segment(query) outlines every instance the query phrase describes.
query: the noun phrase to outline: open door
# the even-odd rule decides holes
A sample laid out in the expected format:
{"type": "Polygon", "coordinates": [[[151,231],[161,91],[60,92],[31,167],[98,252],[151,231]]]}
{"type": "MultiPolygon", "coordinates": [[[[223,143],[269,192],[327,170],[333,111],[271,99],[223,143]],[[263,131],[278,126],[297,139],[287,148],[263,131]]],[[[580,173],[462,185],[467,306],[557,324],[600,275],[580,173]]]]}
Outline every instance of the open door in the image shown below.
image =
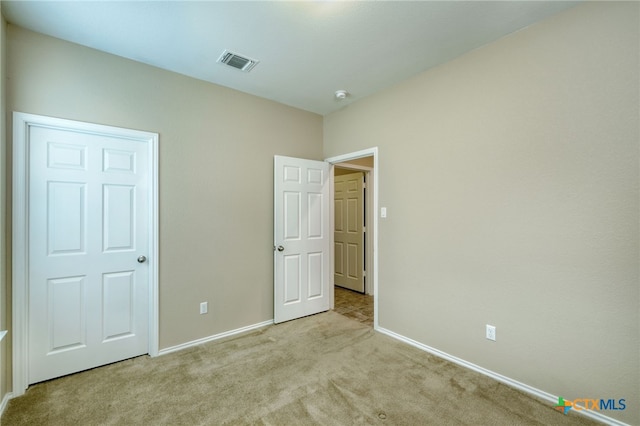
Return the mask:
{"type": "Polygon", "coordinates": [[[331,281],[330,248],[332,230],[330,226],[330,164],[326,162],[278,156],[274,157],[274,322],[278,323],[325,311],[330,308],[330,285],[331,281]]]}

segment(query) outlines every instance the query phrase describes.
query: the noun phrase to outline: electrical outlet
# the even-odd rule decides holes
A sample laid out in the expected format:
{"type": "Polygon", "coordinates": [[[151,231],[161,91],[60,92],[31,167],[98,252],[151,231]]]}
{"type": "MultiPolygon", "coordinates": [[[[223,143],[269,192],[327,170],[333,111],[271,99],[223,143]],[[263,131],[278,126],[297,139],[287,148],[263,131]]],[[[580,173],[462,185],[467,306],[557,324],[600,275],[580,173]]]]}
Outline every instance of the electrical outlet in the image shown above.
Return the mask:
{"type": "Polygon", "coordinates": [[[200,303],[200,314],[206,314],[208,311],[208,302],[204,302],[200,303]]]}
{"type": "Polygon", "coordinates": [[[486,326],[486,338],[493,341],[496,341],[496,327],[488,324],[486,326]]]}

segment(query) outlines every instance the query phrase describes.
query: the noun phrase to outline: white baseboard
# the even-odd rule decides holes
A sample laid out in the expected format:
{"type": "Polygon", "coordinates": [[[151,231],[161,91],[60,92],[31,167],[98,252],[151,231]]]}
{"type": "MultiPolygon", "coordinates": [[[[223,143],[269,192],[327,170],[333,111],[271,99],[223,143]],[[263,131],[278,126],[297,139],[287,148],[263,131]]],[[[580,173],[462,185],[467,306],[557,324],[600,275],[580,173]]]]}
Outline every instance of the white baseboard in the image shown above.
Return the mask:
{"type": "Polygon", "coordinates": [[[7,392],[9,393],[5,394],[0,404],[0,417],[1,417],[8,404],[9,400],[13,398],[13,393],[11,392],[7,392]]]}
{"type": "MultiPolygon", "coordinates": [[[[393,338],[449,361],[487,376],[500,382],[537,397],[552,403],[557,403],[559,397],[520,382],[451,355],[384,328],[377,326],[376,330],[393,338]]],[[[597,421],[614,426],[630,426],[625,423],[591,410],[584,409],[580,410],[576,410],[576,412],[597,421]]]]}
{"type": "Polygon", "coordinates": [[[269,320],[263,322],[243,327],[214,335],[199,339],[188,342],[178,345],[159,350],[158,356],[163,355],[199,345],[224,338],[267,326],[274,324],[273,320],[269,320]]]}

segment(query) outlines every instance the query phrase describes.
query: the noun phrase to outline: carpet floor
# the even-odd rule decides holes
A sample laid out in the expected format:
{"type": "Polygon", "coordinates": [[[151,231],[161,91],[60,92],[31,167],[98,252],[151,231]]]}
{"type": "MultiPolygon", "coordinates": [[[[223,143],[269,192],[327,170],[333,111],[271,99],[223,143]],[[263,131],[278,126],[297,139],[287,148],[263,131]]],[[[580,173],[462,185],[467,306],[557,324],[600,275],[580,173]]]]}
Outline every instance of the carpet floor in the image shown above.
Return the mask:
{"type": "Polygon", "coordinates": [[[458,366],[376,332],[367,326],[330,311],[154,358],[143,356],[31,386],[23,396],[11,400],[2,417],[2,425],[207,425],[230,424],[267,425],[592,425],[597,423],[573,413],[566,415],[554,410],[552,403],[541,401],[477,373],[458,366]]]}

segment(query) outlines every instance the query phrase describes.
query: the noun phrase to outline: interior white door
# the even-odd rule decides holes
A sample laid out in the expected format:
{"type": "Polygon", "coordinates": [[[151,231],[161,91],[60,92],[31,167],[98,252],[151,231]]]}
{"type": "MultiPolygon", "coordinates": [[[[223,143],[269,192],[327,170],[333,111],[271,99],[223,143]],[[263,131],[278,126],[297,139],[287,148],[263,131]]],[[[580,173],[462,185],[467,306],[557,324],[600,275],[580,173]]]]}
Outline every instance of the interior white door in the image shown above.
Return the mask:
{"type": "Polygon", "coordinates": [[[146,144],[123,137],[44,127],[32,127],[29,134],[28,233],[29,260],[28,279],[28,380],[30,384],[143,354],[148,353],[149,301],[148,264],[144,256],[148,256],[149,210],[149,161],[146,144]]]}
{"type": "Polygon", "coordinates": [[[345,288],[364,293],[365,289],[364,272],[364,196],[363,192],[364,184],[364,176],[362,172],[357,172],[334,177],[334,253],[335,257],[334,266],[334,284],[345,288]]]}
{"type": "Polygon", "coordinates": [[[274,322],[278,323],[328,310],[330,305],[330,242],[331,238],[330,219],[330,208],[329,163],[324,162],[279,156],[275,156],[274,189],[274,322]]]}

